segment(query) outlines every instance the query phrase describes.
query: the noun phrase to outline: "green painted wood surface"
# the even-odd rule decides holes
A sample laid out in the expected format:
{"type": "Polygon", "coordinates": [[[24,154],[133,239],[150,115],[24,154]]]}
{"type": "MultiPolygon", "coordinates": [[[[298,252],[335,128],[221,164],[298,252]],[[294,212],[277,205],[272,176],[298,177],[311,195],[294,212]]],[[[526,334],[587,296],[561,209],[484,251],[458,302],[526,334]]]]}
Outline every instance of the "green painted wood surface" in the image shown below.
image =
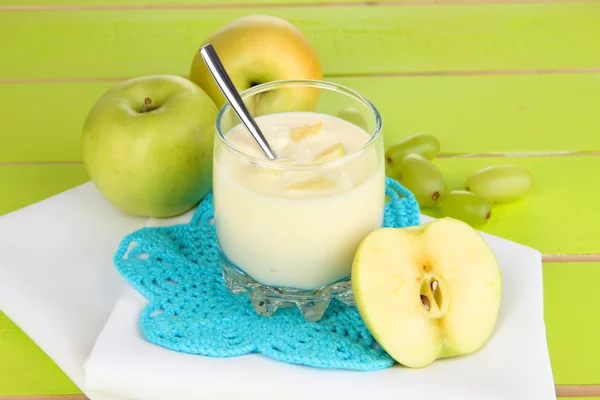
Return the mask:
{"type": "Polygon", "coordinates": [[[600,277],[600,263],[545,263],[544,268],[545,314],[547,339],[552,362],[553,373],[559,384],[600,384],[600,320],[598,316],[598,303],[596,291],[583,289],[589,284],[593,286],[600,277]]]}
{"type": "Polygon", "coordinates": [[[0,12],[0,43],[10,43],[3,50],[0,74],[1,79],[126,77],[155,73],[187,74],[192,57],[208,34],[230,21],[244,15],[265,13],[283,17],[298,26],[317,50],[327,74],[354,74],[420,71],[586,68],[600,66],[600,52],[596,51],[600,33],[600,2],[566,2],[565,3],[460,5],[445,7],[432,6],[255,8],[246,9],[174,10],[64,11],[0,12]]]}
{"type": "Polygon", "coordinates": [[[27,336],[1,312],[0,315],[0,395],[37,394],[64,394],[79,393],[78,389],[56,364],[27,336]]]}
{"type": "MultiPolygon", "coordinates": [[[[600,222],[600,210],[592,200],[600,194],[600,190],[591,179],[600,169],[600,156],[573,156],[567,157],[488,158],[466,159],[438,159],[436,163],[446,177],[449,188],[462,188],[468,174],[483,166],[504,163],[513,163],[525,166],[534,174],[535,188],[529,196],[516,202],[494,206],[492,220],[481,230],[536,248],[546,254],[574,254],[599,252],[600,222]]],[[[34,202],[86,181],[87,177],[82,165],[33,165],[27,166],[0,167],[0,192],[9,192],[11,196],[0,196],[0,213],[34,202]]],[[[434,216],[438,216],[434,210],[423,209],[424,213],[434,216]]]]}
{"type": "MultiPolygon", "coordinates": [[[[547,337],[555,384],[599,384],[598,373],[600,369],[600,343],[597,339],[600,334],[600,321],[591,317],[597,314],[596,294],[593,290],[581,290],[582,282],[592,282],[600,280],[600,263],[544,263],[545,314],[547,337]]],[[[39,348],[13,324],[0,314],[0,360],[11,359],[10,363],[0,362],[0,395],[19,394],[53,393],[54,394],[79,393],[77,389],[39,348]]]]}
{"type": "Polygon", "coordinates": [[[39,165],[17,166],[0,166],[0,215],[16,210],[25,206],[44,199],[85,182],[89,180],[82,165],[39,165]]]}
{"type": "MultiPolygon", "coordinates": [[[[443,153],[571,151],[600,151],[600,114],[597,109],[600,102],[600,81],[599,74],[584,74],[471,76],[351,78],[331,78],[331,80],[361,91],[375,103],[382,113],[386,144],[417,132],[428,132],[440,137],[443,153]]],[[[3,127],[0,131],[0,162],[29,161],[70,161],[81,160],[79,137],[82,125],[92,105],[102,93],[117,82],[0,84],[0,109],[4,114],[3,127]]]]}
{"type": "MultiPolygon", "coordinates": [[[[463,188],[468,174],[482,167],[493,164],[512,163],[525,166],[533,173],[535,182],[533,191],[525,198],[515,202],[493,206],[491,221],[481,230],[535,248],[544,253],[567,253],[572,254],[600,252],[600,211],[595,200],[600,194],[600,187],[594,183],[594,177],[600,170],[600,156],[575,156],[573,157],[553,157],[474,159],[440,159],[436,161],[446,178],[450,188],[463,188]]],[[[435,212],[424,210],[427,214],[438,216],[435,212]]]]}
{"type": "MultiPolygon", "coordinates": [[[[256,5],[261,5],[275,7],[294,5],[302,5],[303,0],[256,0],[251,3],[247,0],[226,0],[222,1],[216,0],[85,0],[85,1],[73,0],[0,0],[0,7],[36,7],[40,8],[45,7],[91,7],[95,6],[108,7],[115,7],[134,6],[138,7],[161,6],[183,7],[187,6],[198,7],[209,7],[213,6],[224,7],[253,7],[256,5]]],[[[354,4],[364,4],[368,2],[364,0],[310,0],[303,3],[326,5],[334,5],[344,6],[354,4]]],[[[370,3],[382,4],[396,2],[398,0],[379,0],[370,3]]],[[[425,2],[428,0],[402,0],[408,2],[425,2]]],[[[443,0],[439,3],[450,2],[450,0],[443,0]]]]}
{"type": "MultiPolygon", "coordinates": [[[[387,144],[419,130],[439,135],[444,153],[600,151],[600,79],[597,73],[464,76],[405,76],[424,73],[477,71],[496,74],[505,70],[516,72],[560,69],[600,71],[600,2],[517,3],[440,6],[427,5],[404,7],[401,0],[392,5],[365,6],[360,0],[311,0],[324,6],[289,6],[299,0],[227,0],[225,8],[191,9],[222,2],[209,0],[0,0],[0,41],[3,45],[0,71],[0,215],[48,197],[88,180],[81,164],[1,165],[7,162],[80,161],[79,134],[85,115],[97,97],[120,78],[157,73],[187,74],[191,58],[205,37],[223,24],[243,15],[266,13],[281,16],[298,26],[318,51],[326,73],[334,80],[362,91],[377,104],[383,115],[387,144]],[[80,6],[99,5],[106,10],[6,11],[6,6],[80,6]],[[143,9],[145,5],[164,5],[172,10],[143,9]],[[37,82],[62,79],[83,82],[59,83],[37,82]],[[386,77],[356,77],[356,75],[393,74],[386,77]],[[249,3],[265,5],[261,7],[243,7],[249,3]],[[117,10],[133,5],[135,10],[117,10]]],[[[484,230],[540,249],[544,253],[600,253],[600,211],[593,205],[600,192],[593,180],[600,168],[600,156],[555,157],[443,159],[437,161],[452,187],[460,186],[469,172],[491,163],[514,162],[529,167],[536,177],[535,192],[521,202],[495,207],[492,221],[484,230]]],[[[590,317],[596,314],[597,302],[594,290],[582,290],[582,283],[599,281],[600,263],[545,263],[544,268],[545,314],[552,366],[557,384],[600,384],[599,343],[600,323],[590,317]]],[[[26,335],[0,313],[0,394],[51,394],[78,393],[77,389],[26,335]]],[[[412,3],[430,0],[405,0],[412,3]]]]}

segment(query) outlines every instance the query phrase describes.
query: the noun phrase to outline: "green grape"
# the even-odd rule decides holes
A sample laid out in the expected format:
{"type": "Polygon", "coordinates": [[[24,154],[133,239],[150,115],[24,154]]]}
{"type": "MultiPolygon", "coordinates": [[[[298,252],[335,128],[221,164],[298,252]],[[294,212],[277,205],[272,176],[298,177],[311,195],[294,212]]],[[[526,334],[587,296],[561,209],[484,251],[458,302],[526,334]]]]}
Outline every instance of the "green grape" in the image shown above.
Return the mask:
{"type": "Polygon", "coordinates": [[[388,147],[385,153],[386,159],[386,163],[392,171],[396,168],[395,165],[399,163],[409,154],[418,154],[430,161],[434,159],[439,154],[440,148],[440,144],[436,137],[429,134],[419,133],[407,137],[399,141],[388,147]]]}
{"type": "Polygon", "coordinates": [[[432,162],[417,154],[408,154],[396,168],[397,178],[402,185],[412,192],[421,207],[430,208],[436,207],[442,194],[445,192],[445,180],[441,172],[432,162]]]}
{"type": "Polygon", "coordinates": [[[446,194],[438,207],[442,215],[463,221],[475,228],[484,225],[491,218],[491,206],[489,202],[483,198],[471,192],[462,190],[455,190],[446,194]]]}
{"type": "Polygon", "coordinates": [[[533,176],[528,170],[518,165],[506,164],[484,167],[473,173],[467,179],[465,189],[476,194],[492,203],[497,203],[513,201],[527,194],[533,188],[533,176]]]}
{"type": "Polygon", "coordinates": [[[348,107],[338,112],[338,117],[347,121],[363,129],[363,130],[367,130],[368,127],[367,122],[361,112],[357,109],[352,107],[348,107]]]}
{"type": "Polygon", "coordinates": [[[391,165],[389,165],[386,161],[385,168],[385,175],[391,178],[397,179],[397,174],[395,170],[393,169],[391,165]]]}

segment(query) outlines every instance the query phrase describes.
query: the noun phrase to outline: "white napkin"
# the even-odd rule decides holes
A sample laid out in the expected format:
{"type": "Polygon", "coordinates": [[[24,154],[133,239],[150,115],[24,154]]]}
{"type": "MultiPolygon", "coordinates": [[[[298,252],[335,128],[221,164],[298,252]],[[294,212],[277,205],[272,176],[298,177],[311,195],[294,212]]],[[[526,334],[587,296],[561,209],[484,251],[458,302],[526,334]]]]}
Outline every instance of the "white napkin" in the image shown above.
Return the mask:
{"type": "MultiPolygon", "coordinates": [[[[128,285],[100,335],[86,364],[86,386],[88,390],[147,400],[180,399],[265,399],[270,394],[279,393],[287,399],[306,399],[319,394],[319,398],[363,399],[377,391],[379,399],[397,399],[401,398],[425,400],[443,399],[479,400],[510,399],[547,400],[556,398],[546,343],[543,309],[541,254],[536,250],[489,235],[484,235],[498,258],[503,272],[503,299],[496,331],[483,350],[470,356],[440,361],[420,370],[412,370],[400,367],[370,373],[324,370],[281,363],[257,354],[225,359],[203,357],[174,352],[149,343],[142,336],[138,323],[140,314],[148,300],[128,285]]],[[[168,225],[169,221],[150,220],[148,225],[168,225]]],[[[423,216],[423,222],[431,220],[423,216]]]]}
{"type": "Polygon", "coordinates": [[[211,399],[239,397],[246,399],[279,397],[296,398],[336,396],[352,399],[378,392],[378,398],[459,399],[555,399],[554,390],[544,330],[541,261],[540,254],[534,250],[486,235],[501,263],[504,279],[503,301],[497,330],[492,339],[481,352],[471,356],[437,362],[424,370],[393,369],[368,373],[322,370],[284,364],[256,355],[227,359],[216,359],[176,353],[145,342],[137,328],[139,313],[147,301],[127,285],[114,268],[111,258],[123,236],[145,225],[165,225],[185,220],[189,214],[175,221],[127,217],[106,202],[90,182],[52,198],[0,218],[0,308],[44,350],[91,400],[211,399]]]}
{"type": "Polygon", "coordinates": [[[148,218],[134,218],[120,213],[102,197],[90,182],[0,218],[0,309],[10,318],[44,350],[73,381],[79,388],[83,387],[84,377],[83,360],[88,356],[97,337],[123,290],[125,283],[113,266],[112,257],[122,237],[146,224],[148,218]]]}

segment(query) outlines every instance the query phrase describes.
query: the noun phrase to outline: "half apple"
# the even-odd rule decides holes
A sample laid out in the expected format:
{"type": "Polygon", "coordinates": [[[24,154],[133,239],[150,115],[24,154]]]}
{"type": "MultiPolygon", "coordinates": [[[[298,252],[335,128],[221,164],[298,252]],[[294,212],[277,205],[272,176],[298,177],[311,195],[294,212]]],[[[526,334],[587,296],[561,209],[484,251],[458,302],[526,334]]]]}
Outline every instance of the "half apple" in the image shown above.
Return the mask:
{"type": "Polygon", "coordinates": [[[419,226],[400,228],[384,228],[374,231],[364,239],[356,253],[352,270],[352,284],[357,307],[366,325],[379,344],[399,363],[407,367],[422,368],[439,359],[472,353],[480,349],[492,335],[497,319],[500,305],[502,284],[501,272],[495,256],[481,235],[466,223],[450,218],[442,218],[419,226]]]}

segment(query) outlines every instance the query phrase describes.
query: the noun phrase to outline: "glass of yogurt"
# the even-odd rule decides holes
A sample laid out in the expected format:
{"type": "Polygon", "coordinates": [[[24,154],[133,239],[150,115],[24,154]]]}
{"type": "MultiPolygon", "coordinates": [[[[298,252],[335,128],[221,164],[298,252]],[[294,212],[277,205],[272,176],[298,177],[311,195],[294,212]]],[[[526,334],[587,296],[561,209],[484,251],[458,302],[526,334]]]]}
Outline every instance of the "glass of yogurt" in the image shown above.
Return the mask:
{"type": "Polygon", "coordinates": [[[246,293],[258,314],[270,317],[278,308],[296,306],[308,321],[317,321],[322,317],[332,299],[336,298],[350,305],[354,304],[351,286],[351,268],[355,252],[366,235],[382,226],[385,202],[385,174],[382,123],[378,110],[366,97],[351,89],[331,82],[302,80],[273,82],[256,86],[240,94],[277,157],[275,161],[269,160],[264,154],[228,104],[222,107],[217,117],[213,167],[213,189],[216,230],[224,279],[229,291],[237,294],[246,293]]]}

